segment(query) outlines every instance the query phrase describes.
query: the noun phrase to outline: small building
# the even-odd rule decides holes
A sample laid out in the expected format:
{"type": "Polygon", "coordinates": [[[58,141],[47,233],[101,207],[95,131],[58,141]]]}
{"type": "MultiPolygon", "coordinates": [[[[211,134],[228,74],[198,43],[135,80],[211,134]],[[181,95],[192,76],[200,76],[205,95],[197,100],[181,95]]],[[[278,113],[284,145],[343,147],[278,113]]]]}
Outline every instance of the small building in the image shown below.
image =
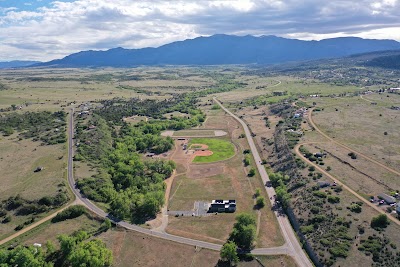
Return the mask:
{"type": "Polygon", "coordinates": [[[146,157],[153,157],[157,154],[153,153],[146,153],[146,155],[145,153],[146,157]]]}
{"type": "Polygon", "coordinates": [[[317,158],[323,158],[324,157],[324,153],[318,152],[313,154],[315,155],[314,156],[317,158]]]}
{"type": "Polygon", "coordinates": [[[396,203],[396,199],[395,198],[384,193],[382,193],[378,195],[378,197],[386,202],[387,204],[391,204],[396,203]]]}
{"type": "Polygon", "coordinates": [[[235,212],[236,210],[236,200],[212,200],[212,201],[209,207],[209,212],[235,212]]]}

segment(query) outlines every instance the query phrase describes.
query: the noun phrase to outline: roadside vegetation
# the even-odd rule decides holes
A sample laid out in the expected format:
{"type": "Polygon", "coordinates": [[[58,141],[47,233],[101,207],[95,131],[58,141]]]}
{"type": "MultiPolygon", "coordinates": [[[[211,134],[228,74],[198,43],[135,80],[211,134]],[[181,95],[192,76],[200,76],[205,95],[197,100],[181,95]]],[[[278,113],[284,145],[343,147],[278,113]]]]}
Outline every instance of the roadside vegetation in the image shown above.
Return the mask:
{"type": "Polygon", "coordinates": [[[61,111],[52,113],[50,112],[45,111],[41,112],[10,113],[5,115],[0,115],[0,132],[2,132],[4,136],[11,136],[15,131],[19,132],[19,138],[21,139],[32,138],[33,141],[40,141],[44,144],[49,145],[61,143],[66,143],[66,113],[61,111]]]}

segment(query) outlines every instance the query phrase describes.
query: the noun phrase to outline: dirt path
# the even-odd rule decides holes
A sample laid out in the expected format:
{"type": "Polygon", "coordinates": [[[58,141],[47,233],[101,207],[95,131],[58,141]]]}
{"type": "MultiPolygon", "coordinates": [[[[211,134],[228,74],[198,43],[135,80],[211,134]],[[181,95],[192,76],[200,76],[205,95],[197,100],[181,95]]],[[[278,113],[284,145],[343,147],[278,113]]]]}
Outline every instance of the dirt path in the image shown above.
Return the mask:
{"type": "Polygon", "coordinates": [[[319,129],[316,125],[312,118],[312,113],[314,109],[315,108],[311,108],[308,113],[308,120],[311,126],[318,132],[323,136],[331,141],[336,144],[362,157],[367,160],[380,166],[390,172],[399,176],[400,176],[400,172],[393,169],[371,158],[366,155],[355,150],[337,141],[330,137],[319,129]]]}
{"type": "MultiPolygon", "coordinates": [[[[299,149],[301,145],[306,145],[311,144],[322,143],[320,142],[309,142],[311,143],[307,143],[297,144],[294,149],[295,153],[305,162],[308,164],[313,166],[319,171],[325,175],[330,178],[345,189],[351,193],[364,203],[372,208],[382,214],[386,214],[386,212],[379,208],[375,205],[370,202],[356,192],[346,185],[344,184],[338,179],[326,171],[318,165],[310,161],[301,153],[299,149]]],[[[400,225],[400,221],[392,216],[389,215],[388,218],[392,221],[396,223],[398,225],[400,225]]]]}
{"type": "Polygon", "coordinates": [[[2,245],[23,234],[33,229],[43,223],[53,218],[60,212],[73,205],[81,204],[79,202],[79,200],[75,200],[74,202],[70,203],[62,208],[53,213],[30,225],[15,233],[4,239],[0,241],[0,245],[2,245]]]}

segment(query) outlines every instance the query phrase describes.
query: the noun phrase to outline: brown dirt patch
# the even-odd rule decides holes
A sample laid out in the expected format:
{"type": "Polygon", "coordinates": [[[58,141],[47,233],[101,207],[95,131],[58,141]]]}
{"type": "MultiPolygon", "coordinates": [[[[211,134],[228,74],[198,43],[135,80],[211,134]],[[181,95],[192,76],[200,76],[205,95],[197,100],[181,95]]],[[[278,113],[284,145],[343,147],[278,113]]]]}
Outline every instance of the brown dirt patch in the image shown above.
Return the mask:
{"type": "Polygon", "coordinates": [[[201,150],[199,151],[195,151],[194,154],[195,158],[197,156],[209,156],[213,154],[213,152],[209,150],[201,150]]]}
{"type": "Polygon", "coordinates": [[[208,146],[204,144],[192,144],[189,149],[208,149],[208,146]]]}
{"type": "Polygon", "coordinates": [[[189,170],[186,177],[196,179],[202,178],[209,177],[217,175],[222,174],[225,172],[225,168],[224,164],[208,164],[206,165],[192,165],[189,170]]]}

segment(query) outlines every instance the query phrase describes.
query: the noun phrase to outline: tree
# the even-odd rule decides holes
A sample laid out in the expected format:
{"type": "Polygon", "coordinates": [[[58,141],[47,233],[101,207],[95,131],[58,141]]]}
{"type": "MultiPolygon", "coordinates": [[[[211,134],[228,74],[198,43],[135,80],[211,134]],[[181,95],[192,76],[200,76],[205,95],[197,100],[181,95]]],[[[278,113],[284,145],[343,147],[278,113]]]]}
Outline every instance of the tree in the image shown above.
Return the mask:
{"type": "Polygon", "coordinates": [[[251,177],[255,175],[256,171],[254,168],[251,168],[248,174],[249,177],[251,177]]]}
{"type": "Polygon", "coordinates": [[[257,197],[256,204],[258,208],[263,208],[265,205],[265,198],[260,196],[261,197],[257,197]]]}
{"type": "Polygon", "coordinates": [[[237,244],[237,246],[241,248],[246,250],[250,250],[253,245],[254,240],[256,235],[256,221],[254,217],[250,214],[242,213],[244,214],[239,214],[236,218],[236,222],[234,225],[234,227],[229,239],[237,244]]]}
{"type": "Polygon", "coordinates": [[[228,261],[230,265],[235,265],[239,260],[237,253],[237,246],[234,242],[230,241],[227,241],[223,246],[220,252],[220,256],[222,260],[228,261]]]}
{"type": "Polygon", "coordinates": [[[389,221],[387,215],[383,214],[381,214],[377,216],[372,218],[371,223],[371,227],[377,230],[381,229],[382,228],[386,228],[389,223],[389,221]]]}
{"type": "Polygon", "coordinates": [[[85,243],[81,243],[69,254],[67,258],[70,263],[73,266],[92,267],[96,267],[111,266],[113,259],[111,250],[107,249],[104,243],[101,240],[95,239],[85,243]]]}
{"type": "Polygon", "coordinates": [[[7,266],[30,267],[49,267],[54,265],[45,261],[45,256],[42,250],[38,248],[32,246],[26,247],[19,246],[11,251],[1,250],[0,253],[0,266],[7,266]]]}

